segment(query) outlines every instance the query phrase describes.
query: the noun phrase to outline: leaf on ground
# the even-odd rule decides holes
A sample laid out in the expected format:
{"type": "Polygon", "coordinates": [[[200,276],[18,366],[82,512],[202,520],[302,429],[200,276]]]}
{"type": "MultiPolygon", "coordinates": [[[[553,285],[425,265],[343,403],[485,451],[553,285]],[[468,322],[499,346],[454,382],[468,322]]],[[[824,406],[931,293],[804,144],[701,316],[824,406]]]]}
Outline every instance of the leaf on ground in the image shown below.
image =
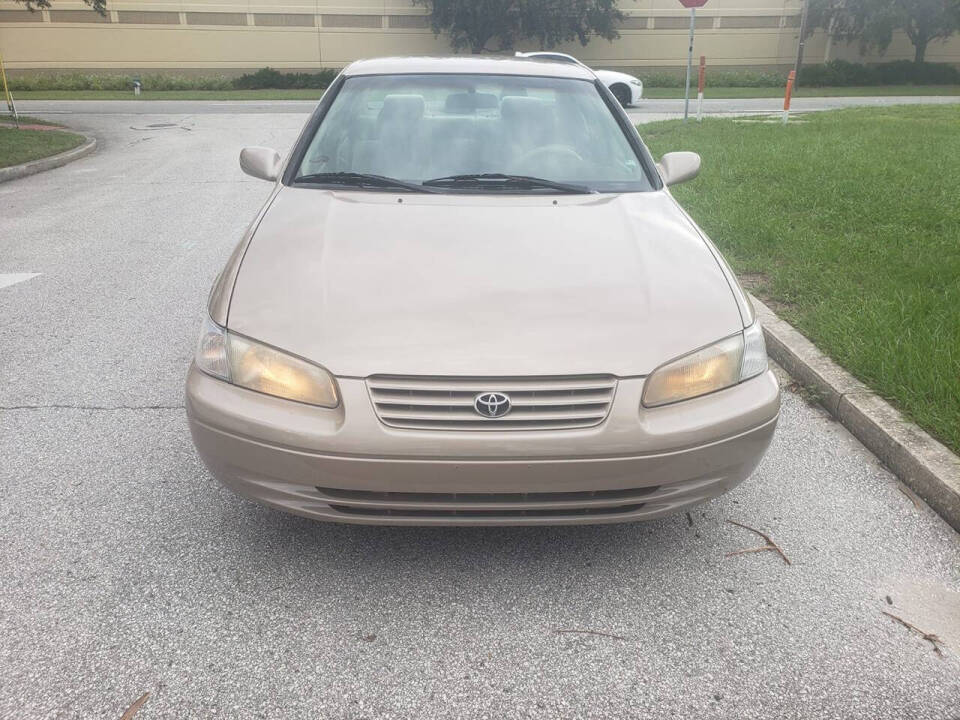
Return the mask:
{"type": "Polygon", "coordinates": [[[132,703],[123,714],[120,720],[131,720],[134,716],[145,704],[149,697],[150,692],[145,692],[142,696],[132,703]]]}

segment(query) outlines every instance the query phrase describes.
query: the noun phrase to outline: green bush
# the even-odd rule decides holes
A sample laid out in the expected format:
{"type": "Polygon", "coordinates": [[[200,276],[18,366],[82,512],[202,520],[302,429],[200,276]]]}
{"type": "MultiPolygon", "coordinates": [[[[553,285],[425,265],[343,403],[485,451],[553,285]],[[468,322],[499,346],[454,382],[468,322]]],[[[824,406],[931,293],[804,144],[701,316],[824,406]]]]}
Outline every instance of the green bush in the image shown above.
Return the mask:
{"type": "Polygon", "coordinates": [[[684,75],[675,73],[663,72],[644,72],[641,68],[630,72],[643,80],[643,84],[647,87],[672,88],[684,86],[684,75]]]}
{"type": "MultiPolygon", "coordinates": [[[[779,87],[784,85],[786,80],[786,73],[762,72],[745,70],[735,71],[714,70],[708,66],[706,72],[706,82],[708,86],[721,87],[779,87]]],[[[685,73],[676,73],[664,72],[646,73],[640,69],[635,72],[647,87],[670,88],[683,87],[685,82],[685,73]]],[[[697,82],[696,67],[691,78],[691,84],[694,88],[697,82]]]]}
{"type": "Polygon", "coordinates": [[[338,74],[339,70],[325,69],[312,73],[283,73],[267,66],[251,74],[245,74],[233,80],[233,87],[237,89],[325,89],[338,74]]]}
{"type": "MultiPolygon", "coordinates": [[[[801,85],[808,87],[835,86],[863,86],[897,84],[937,85],[960,84],[960,71],[955,66],[941,63],[916,63],[904,60],[872,65],[866,65],[836,60],[824,64],[803,66],[801,73],[801,85]]],[[[734,71],[712,70],[708,64],[706,80],[709,87],[783,87],[787,78],[787,72],[760,72],[748,70],[734,71]]],[[[681,72],[658,72],[646,73],[640,68],[633,73],[638,75],[647,87],[683,87],[685,75],[681,72]]],[[[695,75],[691,84],[697,83],[695,75]]]]}
{"type": "MultiPolygon", "coordinates": [[[[144,91],[258,89],[325,89],[339,73],[338,69],[323,69],[316,72],[286,73],[268,67],[237,77],[158,74],[137,75],[67,73],[16,75],[9,78],[11,91],[90,90],[131,91],[134,78],[139,77],[144,91]]],[[[865,86],[895,84],[941,85],[946,84],[960,84],[960,71],[955,66],[941,63],[916,63],[904,60],[872,65],[866,65],[837,60],[825,64],[804,66],[801,75],[801,87],[836,86],[865,86]]],[[[787,72],[729,71],[713,69],[707,66],[707,85],[715,87],[782,87],[786,81],[787,72]]],[[[638,68],[634,71],[648,87],[676,88],[684,85],[684,72],[646,72],[638,68]]]]}
{"type": "Polygon", "coordinates": [[[132,90],[134,78],[139,78],[144,91],[185,90],[216,90],[231,89],[231,79],[221,76],[185,76],[162,74],[154,74],[139,76],[131,75],[65,73],[49,74],[44,73],[33,75],[16,75],[9,78],[10,90],[15,91],[44,90],[104,90],[123,91],[132,90]]]}
{"type": "Polygon", "coordinates": [[[778,73],[749,71],[716,71],[710,74],[708,69],[708,79],[711,84],[718,87],[777,87],[783,85],[784,77],[778,73]]]}
{"type": "Polygon", "coordinates": [[[904,60],[871,65],[865,65],[836,60],[823,64],[804,67],[801,72],[801,85],[809,87],[830,86],[867,86],[897,84],[931,85],[936,84],[960,84],[960,70],[951,65],[939,63],[916,63],[904,60]]]}
{"type": "Polygon", "coordinates": [[[873,67],[877,72],[880,84],[960,84],[960,70],[956,66],[943,63],[916,63],[904,60],[880,64],[873,67]]]}
{"type": "Polygon", "coordinates": [[[185,90],[227,90],[232,88],[232,79],[222,76],[191,76],[150,74],[140,78],[143,90],[152,91],[185,90]]]}

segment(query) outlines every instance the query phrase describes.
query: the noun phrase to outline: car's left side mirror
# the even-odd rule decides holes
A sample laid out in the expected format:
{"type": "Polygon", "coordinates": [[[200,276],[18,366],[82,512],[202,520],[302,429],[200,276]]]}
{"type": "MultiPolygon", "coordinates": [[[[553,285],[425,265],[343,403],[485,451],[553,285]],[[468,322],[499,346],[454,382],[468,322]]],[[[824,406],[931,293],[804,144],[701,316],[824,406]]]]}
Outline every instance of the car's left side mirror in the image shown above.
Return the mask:
{"type": "Polygon", "coordinates": [[[242,149],[239,158],[241,169],[250,176],[269,181],[276,181],[283,161],[278,151],[270,148],[253,146],[242,149]]]}
{"type": "Polygon", "coordinates": [[[701,158],[697,153],[685,151],[665,153],[658,164],[664,183],[668,186],[679,184],[695,178],[699,172],[701,164],[701,158]]]}

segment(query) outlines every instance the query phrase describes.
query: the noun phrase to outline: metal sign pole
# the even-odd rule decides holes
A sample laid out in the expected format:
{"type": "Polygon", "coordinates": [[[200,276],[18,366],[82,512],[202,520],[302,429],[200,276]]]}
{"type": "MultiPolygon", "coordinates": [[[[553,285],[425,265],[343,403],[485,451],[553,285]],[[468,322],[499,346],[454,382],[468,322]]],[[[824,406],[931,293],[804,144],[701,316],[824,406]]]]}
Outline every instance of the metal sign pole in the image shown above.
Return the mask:
{"type": "Polygon", "coordinates": [[[9,111],[12,115],[16,126],[18,129],[20,127],[19,118],[12,94],[9,90],[2,58],[0,56],[0,78],[2,78],[2,84],[4,96],[9,111]]]}
{"type": "Polygon", "coordinates": [[[696,7],[690,7],[690,23],[689,38],[688,59],[686,72],[685,91],[684,118],[684,122],[687,121],[689,113],[690,86],[694,41],[695,17],[696,7]]]}
{"type": "Polygon", "coordinates": [[[697,117],[698,122],[702,121],[703,100],[705,83],[705,56],[701,55],[700,60],[698,80],[698,94],[697,117]]]}

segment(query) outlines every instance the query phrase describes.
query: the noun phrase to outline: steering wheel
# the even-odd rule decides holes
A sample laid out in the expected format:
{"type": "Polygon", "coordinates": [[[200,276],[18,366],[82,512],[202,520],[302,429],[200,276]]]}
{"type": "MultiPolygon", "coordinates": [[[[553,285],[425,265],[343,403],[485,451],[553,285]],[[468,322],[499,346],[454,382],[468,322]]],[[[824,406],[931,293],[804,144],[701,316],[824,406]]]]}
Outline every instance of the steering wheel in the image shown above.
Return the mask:
{"type": "Polygon", "coordinates": [[[557,144],[551,144],[538,147],[524,153],[515,160],[515,164],[522,166],[531,161],[538,160],[550,155],[558,160],[562,158],[568,161],[572,160],[582,164],[585,160],[574,150],[568,146],[557,144]]]}

